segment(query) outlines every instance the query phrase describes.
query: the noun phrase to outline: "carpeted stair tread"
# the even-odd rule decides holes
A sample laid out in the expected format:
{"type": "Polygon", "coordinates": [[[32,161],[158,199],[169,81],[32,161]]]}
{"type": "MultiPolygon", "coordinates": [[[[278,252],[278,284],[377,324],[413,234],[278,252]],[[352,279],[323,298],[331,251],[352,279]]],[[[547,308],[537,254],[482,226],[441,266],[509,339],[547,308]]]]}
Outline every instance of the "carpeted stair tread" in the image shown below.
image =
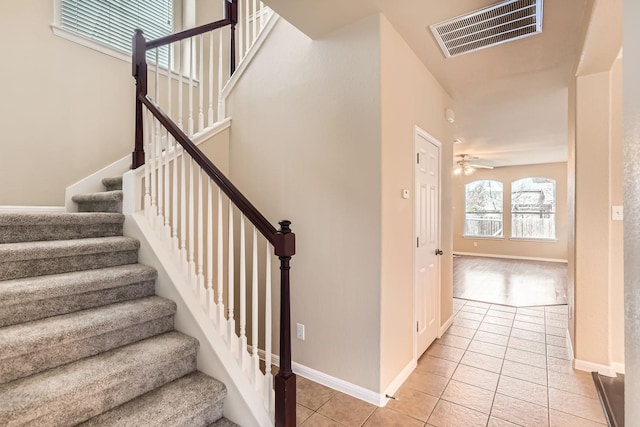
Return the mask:
{"type": "Polygon", "coordinates": [[[49,241],[10,243],[0,245],[0,280],[6,280],[18,278],[108,267],[118,265],[137,263],[137,251],[140,245],[136,239],[120,236],[112,237],[49,241]]]}
{"type": "Polygon", "coordinates": [[[0,281],[0,327],[73,312],[86,309],[153,295],[155,293],[154,282],[157,276],[157,270],[140,264],[129,264],[99,269],[0,281]]]}
{"type": "Polygon", "coordinates": [[[194,372],[111,410],[80,425],[82,427],[115,426],[123,427],[152,426],[193,427],[207,426],[222,417],[223,402],[226,396],[226,388],[224,384],[200,372],[194,372]]]}
{"type": "Polygon", "coordinates": [[[84,213],[0,213],[0,243],[9,243],[39,241],[62,240],[85,238],[117,236],[122,235],[124,215],[116,213],[86,212],[84,213]]]}
{"type": "Polygon", "coordinates": [[[113,191],[109,191],[76,195],[72,197],[72,201],[78,204],[78,212],[121,212],[122,208],[123,194],[122,190],[115,190],[113,191]]]}
{"type": "Polygon", "coordinates": [[[229,420],[225,418],[221,418],[207,427],[239,427],[238,425],[229,420]]]}
{"type": "Polygon", "coordinates": [[[78,424],[194,371],[196,366],[197,340],[176,332],[170,332],[106,352],[5,384],[0,387],[0,425],[23,425],[54,426],[78,424]]]}
{"type": "Polygon", "coordinates": [[[118,176],[120,177],[113,177],[103,178],[102,183],[105,187],[107,191],[122,190],[122,176],[118,176]]]}
{"type": "Polygon", "coordinates": [[[0,384],[87,357],[159,334],[173,330],[173,319],[176,309],[175,302],[156,296],[106,306],[21,324],[0,328],[0,346],[3,350],[0,356],[0,384]]]}

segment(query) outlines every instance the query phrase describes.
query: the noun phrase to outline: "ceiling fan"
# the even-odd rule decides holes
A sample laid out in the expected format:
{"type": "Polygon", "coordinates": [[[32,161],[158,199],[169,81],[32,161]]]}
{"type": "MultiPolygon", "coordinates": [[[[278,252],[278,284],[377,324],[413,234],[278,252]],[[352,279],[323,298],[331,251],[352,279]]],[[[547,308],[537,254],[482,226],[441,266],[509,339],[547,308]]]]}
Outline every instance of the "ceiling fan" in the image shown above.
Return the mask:
{"type": "Polygon", "coordinates": [[[493,169],[493,166],[490,166],[472,163],[470,162],[475,160],[479,160],[479,157],[475,156],[470,156],[466,154],[459,155],[460,159],[457,163],[457,165],[454,170],[454,174],[458,175],[462,174],[467,175],[474,173],[476,169],[493,169]]]}

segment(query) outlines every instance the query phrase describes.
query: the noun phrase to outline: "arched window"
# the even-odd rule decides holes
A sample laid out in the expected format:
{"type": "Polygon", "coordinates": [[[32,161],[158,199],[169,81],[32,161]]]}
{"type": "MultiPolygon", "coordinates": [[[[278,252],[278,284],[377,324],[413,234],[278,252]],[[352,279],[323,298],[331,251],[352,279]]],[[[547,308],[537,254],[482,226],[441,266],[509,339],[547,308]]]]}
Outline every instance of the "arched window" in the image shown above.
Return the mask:
{"type": "Polygon", "coordinates": [[[511,211],[512,215],[511,238],[544,239],[555,239],[556,199],[555,194],[556,184],[555,180],[542,177],[529,177],[511,182],[511,211]]]}
{"type": "Polygon", "coordinates": [[[470,182],[465,185],[465,222],[464,235],[476,237],[503,237],[503,183],[493,180],[478,180],[470,182]]]}

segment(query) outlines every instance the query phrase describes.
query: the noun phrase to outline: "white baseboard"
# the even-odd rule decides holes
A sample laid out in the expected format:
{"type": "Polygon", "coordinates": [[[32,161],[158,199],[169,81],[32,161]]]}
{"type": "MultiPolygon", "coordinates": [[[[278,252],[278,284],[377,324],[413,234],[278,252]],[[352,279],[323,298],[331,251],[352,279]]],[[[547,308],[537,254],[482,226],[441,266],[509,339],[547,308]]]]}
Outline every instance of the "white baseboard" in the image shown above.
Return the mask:
{"type": "MultiPolygon", "coordinates": [[[[388,400],[384,395],[370,390],[324,373],[296,362],[292,362],[292,369],[295,374],[320,384],[377,406],[381,407],[385,406],[388,400]]],[[[388,388],[388,391],[398,380],[400,382],[398,386],[402,384],[415,367],[416,363],[412,361],[391,384],[388,388]],[[402,375],[406,377],[401,382],[399,379],[402,375]],[[413,368],[409,366],[413,364],[413,368]]],[[[274,354],[271,361],[273,365],[279,366],[279,356],[274,354]]],[[[258,353],[260,360],[265,360],[265,351],[259,348],[258,353]]],[[[253,351],[249,345],[249,352],[253,351]]]]}
{"type": "Polygon", "coordinates": [[[417,361],[414,359],[412,359],[399,374],[389,385],[386,389],[384,399],[384,403],[377,406],[383,406],[387,404],[390,399],[385,396],[394,396],[395,394],[402,385],[413,372],[417,366],[417,361]]]}
{"type": "Polygon", "coordinates": [[[624,363],[612,362],[611,366],[617,374],[621,374],[624,375],[625,373],[625,365],[624,363]]]}
{"type": "Polygon", "coordinates": [[[566,342],[569,353],[571,359],[572,361],[575,357],[573,346],[570,336],[569,330],[567,328],[566,338],[566,342]]]}
{"type": "Polygon", "coordinates": [[[0,206],[0,213],[61,213],[66,212],[65,206],[0,206]]]}
{"type": "Polygon", "coordinates": [[[574,369],[579,370],[590,372],[597,372],[601,375],[612,377],[617,377],[616,371],[613,366],[594,363],[592,362],[576,359],[574,359],[574,369]]]}
{"type": "Polygon", "coordinates": [[[470,256],[496,258],[509,259],[536,261],[552,262],[561,263],[568,263],[568,260],[564,259],[551,258],[533,257],[518,256],[508,255],[490,254],[482,253],[476,253],[462,252],[454,251],[453,254],[454,255],[470,256]]]}
{"type": "Polygon", "coordinates": [[[452,314],[443,325],[441,325],[439,330],[438,333],[438,338],[441,338],[442,336],[448,329],[453,323],[455,316],[452,314]]]}

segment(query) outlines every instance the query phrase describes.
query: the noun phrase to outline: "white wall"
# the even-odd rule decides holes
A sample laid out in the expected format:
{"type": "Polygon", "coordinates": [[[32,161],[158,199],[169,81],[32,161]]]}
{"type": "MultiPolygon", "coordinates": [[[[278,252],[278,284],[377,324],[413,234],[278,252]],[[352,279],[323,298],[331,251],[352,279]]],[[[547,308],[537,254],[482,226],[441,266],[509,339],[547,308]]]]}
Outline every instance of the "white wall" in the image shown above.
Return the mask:
{"type": "Polygon", "coordinates": [[[625,262],[625,383],[625,419],[629,422],[640,419],[640,380],[640,262],[640,233],[640,155],[640,81],[638,77],[640,73],[640,28],[637,24],[640,20],[640,4],[635,0],[624,0],[624,175],[625,235],[624,240],[625,262]]]}
{"type": "Polygon", "coordinates": [[[306,341],[293,339],[293,357],[294,361],[370,390],[379,388],[380,344],[380,138],[380,40],[378,16],[372,16],[317,40],[311,40],[283,20],[279,22],[228,100],[227,107],[233,121],[231,136],[231,179],[273,223],[288,218],[297,237],[297,252],[292,261],[292,322],[306,324],[306,341]]]}

